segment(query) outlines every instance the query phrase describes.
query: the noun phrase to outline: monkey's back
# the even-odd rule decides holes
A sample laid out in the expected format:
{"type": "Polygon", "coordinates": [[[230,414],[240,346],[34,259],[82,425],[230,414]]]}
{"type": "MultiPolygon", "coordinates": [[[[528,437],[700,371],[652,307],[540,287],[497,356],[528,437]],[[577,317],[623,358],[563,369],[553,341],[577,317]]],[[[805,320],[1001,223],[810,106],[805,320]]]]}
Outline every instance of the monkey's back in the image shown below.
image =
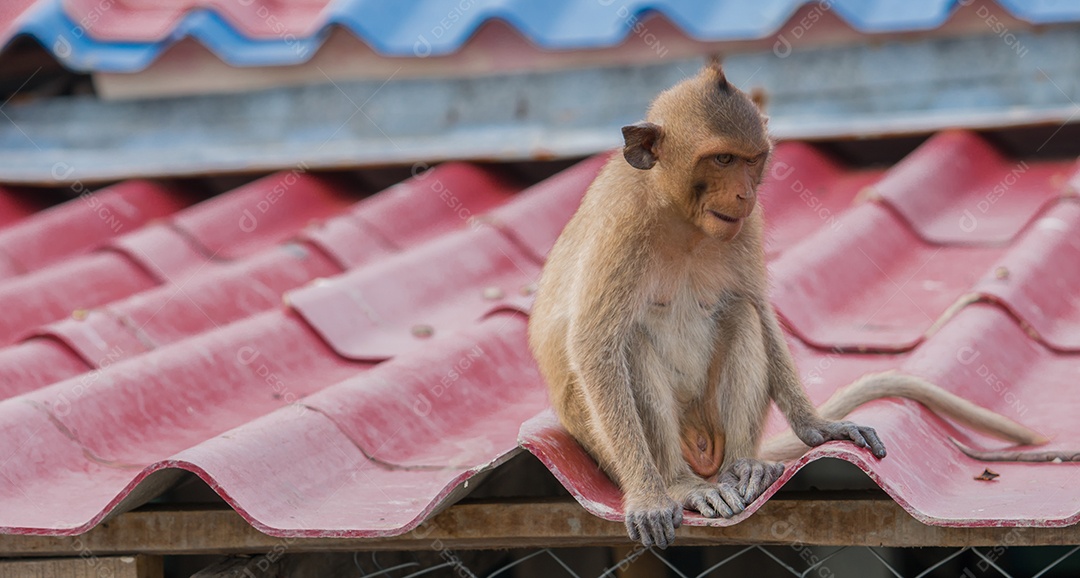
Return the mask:
{"type": "MultiPolygon", "coordinates": [[[[602,169],[587,191],[579,207],[558,238],[547,258],[541,277],[529,321],[528,332],[530,348],[547,383],[551,404],[562,422],[568,428],[577,423],[586,423],[581,392],[576,381],[570,349],[571,332],[576,316],[582,314],[574,308],[579,303],[583,274],[604,275],[593,266],[626,259],[607,250],[624,244],[611,242],[611,237],[619,234],[620,223],[624,221],[624,212],[633,210],[634,192],[619,184],[626,180],[621,173],[629,168],[621,157],[613,156],[602,169]],[[627,195],[622,199],[611,199],[613,190],[627,195]]],[[[589,450],[588,431],[571,431],[589,450]]]]}

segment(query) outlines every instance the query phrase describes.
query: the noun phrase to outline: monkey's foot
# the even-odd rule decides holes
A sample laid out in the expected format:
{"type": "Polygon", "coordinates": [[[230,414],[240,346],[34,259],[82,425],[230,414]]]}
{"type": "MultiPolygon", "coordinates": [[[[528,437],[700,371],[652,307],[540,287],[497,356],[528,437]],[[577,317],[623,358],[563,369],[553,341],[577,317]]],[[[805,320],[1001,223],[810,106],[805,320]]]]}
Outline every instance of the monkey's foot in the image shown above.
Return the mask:
{"type": "Polygon", "coordinates": [[[780,478],[784,471],[784,464],[776,462],[768,462],[756,459],[740,458],[720,474],[719,483],[721,487],[728,485],[732,487],[747,505],[757,499],[767,489],[780,478]]]}
{"type": "Polygon", "coordinates": [[[683,507],[666,496],[662,495],[652,500],[626,500],[626,518],[625,522],[629,536],[632,540],[641,542],[645,548],[655,546],[665,550],[675,539],[675,529],[682,525],[683,507]]]}
{"type": "Polygon", "coordinates": [[[745,503],[735,484],[724,484],[712,483],[700,478],[694,477],[674,485],[670,490],[672,496],[686,508],[699,512],[702,516],[710,518],[720,517],[731,518],[744,510],[745,503]]]}
{"type": "Polygon", "coordinates": [[[885,446],[874,429],[867,426],[860,426],[850,421],[838,421],[836,422],[824,422],[817,426],[810,426],[796,432],[797,436],[806,444],[811,447],[815,447],[829,441],[850,441],[857,446],[870,449],[873,455],[880,459],[886,456],[885,446]]]}

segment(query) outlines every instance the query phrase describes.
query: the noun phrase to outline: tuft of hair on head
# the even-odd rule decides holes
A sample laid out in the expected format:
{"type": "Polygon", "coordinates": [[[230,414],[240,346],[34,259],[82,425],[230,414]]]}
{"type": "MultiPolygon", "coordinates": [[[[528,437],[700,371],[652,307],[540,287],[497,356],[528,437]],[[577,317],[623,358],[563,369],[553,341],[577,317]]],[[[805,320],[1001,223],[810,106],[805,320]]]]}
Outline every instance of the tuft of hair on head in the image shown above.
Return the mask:
{"type": "Polygon", "coordinates": [[[709,56],[705,69],[711,73],[716,83],[717,88],[726,93],[730,92],[731,86],[728,81],[722,67],[722,57],[718,54],[709,56]]]}

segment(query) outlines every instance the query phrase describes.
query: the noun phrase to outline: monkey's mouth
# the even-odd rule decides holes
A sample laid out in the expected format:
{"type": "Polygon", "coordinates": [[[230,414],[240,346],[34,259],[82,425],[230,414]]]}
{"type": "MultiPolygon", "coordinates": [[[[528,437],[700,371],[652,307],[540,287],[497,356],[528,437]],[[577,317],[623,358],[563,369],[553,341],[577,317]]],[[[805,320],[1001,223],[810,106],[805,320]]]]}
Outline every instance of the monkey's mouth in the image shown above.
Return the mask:
{"type": "Polygon", "coordinates": [[[725,222],[730,223],[738,223],[740,219],[726,215],[710,209],[706,211],[718,219],[725,222]]]}

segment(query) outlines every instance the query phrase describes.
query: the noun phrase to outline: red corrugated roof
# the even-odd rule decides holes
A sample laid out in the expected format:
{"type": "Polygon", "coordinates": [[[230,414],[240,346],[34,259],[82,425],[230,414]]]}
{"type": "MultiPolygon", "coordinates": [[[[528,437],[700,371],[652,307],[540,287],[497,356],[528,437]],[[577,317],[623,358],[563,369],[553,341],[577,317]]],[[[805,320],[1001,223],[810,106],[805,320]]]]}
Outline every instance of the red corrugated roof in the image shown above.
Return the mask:
{"type": "Polygon", "coordinates": [[[93,196],[80,184],[71,190],[80,194],[79,201],[46,209],[32,192],[0,189],[0,251],[1,259],[0,280],[43,268],[69,257],[96,249],[123,233],[129,233],[155,219],[166,217],[190,204],[193,199],[188,192],[146,181],[132,180],[98,191],[93,196]],[[35,218],[17,222],[36,212],[35,218]]]}
{"type": "MultiPolygon", "coordinates": [[[[25,217],[0,229],[4,254],[31,264],[0,279],[0,294],[10,313],[0,324],[0,446],[0,530],[21,533],[69,534],[86,530],[111,511],[152,497],[182,469],[197,473],[255,526],[275,535],[374,536],[405,532],[518,450],[520,438],[594,514],[619,518],[619,493],[548,414],[544,387],[525,346],[526,315],[543,258],[607,156],[587,160],[524,191],[498,172],[468,164],[445,164],[364,200],[343,181],[296,171],[282,172],[187,208],[180,193],[127,182],[98,196],[143,190],[155,222],[132,220],[114,234],[102,230],[86,198],[25,217]],[[55,245],[57,214],[88,230],[86,241],[55,245]]],[[[850,169],[803,142],[779,145],[762,200],[768,218],[773,297],[808,388],[817,402],[864,372],[894,368],[922,376],[1051,436],[1051,449],[1076,448],[1080,434],[1067,393],[1080,374],[1080,303],[1074,298],[1080,278],[1080,205],[1072,197],[1073,163],[1008,160],[974,133],[941,132],[890,170],[850,169]]],[[[876,426],[890,449],[886,460],[872,460],[850,445],[830,444],[809,452],[783,479],[811,460],[830,455],[858,464],[916,517],[932,524],[1067,524],[1076,520],[1080,499],[1071,488],[1076,464],[995,464],[1002,476],[992,483],[973,480],[984,466],[961,453],[948,438],[977,447],[994,446],[986,437],[959,430],[911,401],[882,400],[857,410],[858,420],[876,426]]],[[[773,414],[770,432],[783,425],[773,414]]]]}

